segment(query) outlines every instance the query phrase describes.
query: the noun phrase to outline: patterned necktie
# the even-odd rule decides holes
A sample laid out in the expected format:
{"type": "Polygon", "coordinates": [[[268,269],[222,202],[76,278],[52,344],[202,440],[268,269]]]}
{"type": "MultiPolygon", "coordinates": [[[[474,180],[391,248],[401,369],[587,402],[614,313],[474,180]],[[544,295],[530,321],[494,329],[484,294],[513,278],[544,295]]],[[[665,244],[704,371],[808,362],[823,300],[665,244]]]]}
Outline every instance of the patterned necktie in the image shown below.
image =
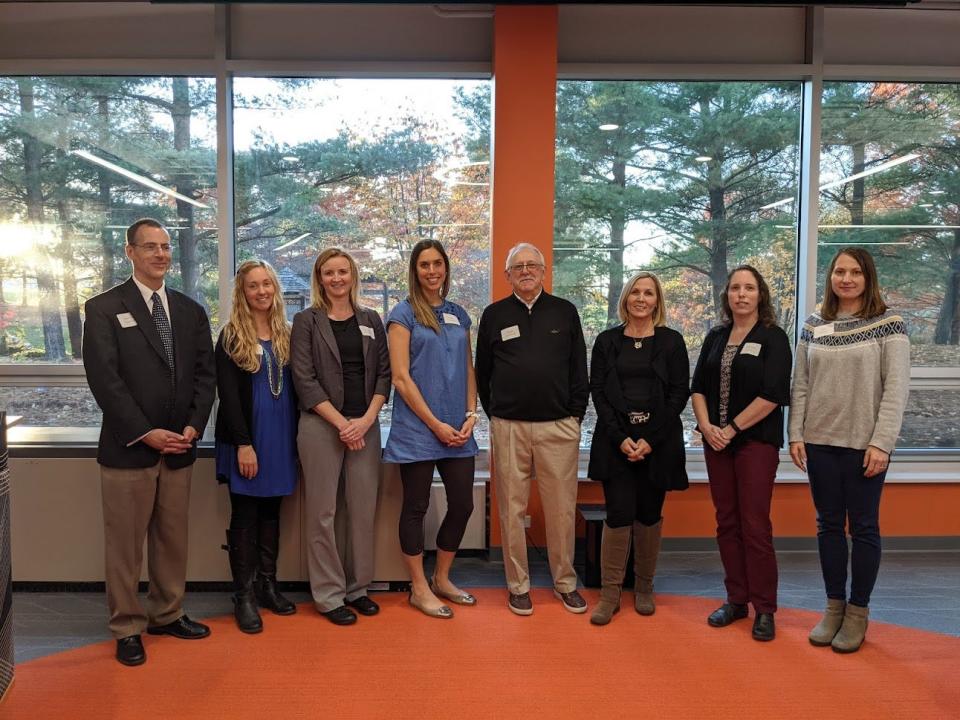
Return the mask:
{"type": "Polygon", "coordinates": [[[161,339],[165,352],[168,366],[171,372],[171,381],[175,377],[174,372],[174,355],[172,330],[160,297],[158,293],[154,292],[151,298],[153,306],[152,313],[152,317],[157,331],[161,339]]]}

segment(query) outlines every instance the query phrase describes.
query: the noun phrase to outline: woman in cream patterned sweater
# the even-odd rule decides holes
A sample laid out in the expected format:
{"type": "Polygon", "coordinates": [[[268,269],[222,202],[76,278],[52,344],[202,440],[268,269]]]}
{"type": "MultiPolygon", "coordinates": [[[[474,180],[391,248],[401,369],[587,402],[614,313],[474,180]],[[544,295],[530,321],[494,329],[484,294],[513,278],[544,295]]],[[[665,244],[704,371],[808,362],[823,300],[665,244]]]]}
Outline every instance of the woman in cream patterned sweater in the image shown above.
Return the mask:
{"type": "Polygon", "coordinates": [[[889,310],[881,297],[876,269],[871,254],[860,248],[843,248],[833,259],[828,270],[821,310],[806,319],[796,351],[789,426],[790,453],[794,463],[808,474],[818,521],[818,547],[828,602],[825,615],[808,636],[813,646],[831,646],[835,652],[848,653],[859,649],[866,634],[869,598],[877,577],[881,553],[879,526],[880,497],[889,462],[900,428],[909,388],[910,350],[903,318],[889,310]],[[848,554],[845,526],[848,522],[852,540],[850,593],[846,590],[848,554]]]}

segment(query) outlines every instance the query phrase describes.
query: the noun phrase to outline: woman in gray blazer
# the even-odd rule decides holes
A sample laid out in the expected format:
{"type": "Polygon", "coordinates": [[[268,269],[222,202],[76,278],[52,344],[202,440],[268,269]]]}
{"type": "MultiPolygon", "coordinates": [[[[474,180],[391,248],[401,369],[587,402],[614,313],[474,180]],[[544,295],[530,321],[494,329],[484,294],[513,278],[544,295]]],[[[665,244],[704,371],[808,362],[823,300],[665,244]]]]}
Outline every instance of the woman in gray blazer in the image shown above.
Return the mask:
{"type": "Polygon", "coordinates": [[[389,396],[391,375],[386,337],[379,314],[359,305],[359,272],[353,257],[339,248],[328,248],[316,258],[312,275],[313,306],[295,315],[291,337],[291,372],[302,409],[297,441],[304,477],[309,574],[313,599],[318,611],[337,626],[356,623],[356,614],[375,615],[380,607],[366,595],[374,570],[374,525],[380,466],[380,429],[377,414],[389,396]],[[339,511],[346,514],[346,547],[337,548],[334,528],[341,474],[343,478],[345,504],[339,511]]]}

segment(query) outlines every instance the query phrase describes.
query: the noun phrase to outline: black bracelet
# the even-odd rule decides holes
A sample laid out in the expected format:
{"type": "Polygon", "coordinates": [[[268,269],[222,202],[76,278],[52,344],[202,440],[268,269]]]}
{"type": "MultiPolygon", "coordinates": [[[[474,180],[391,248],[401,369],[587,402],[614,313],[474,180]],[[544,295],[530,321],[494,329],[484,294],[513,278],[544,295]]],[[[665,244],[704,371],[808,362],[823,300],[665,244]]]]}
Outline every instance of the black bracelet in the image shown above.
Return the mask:
{"type": "Polygon", "coordinates": [[[728,421],[728,425],[733,428],[736,432],[739,435],[742,431],[732,419],[728,421]]]}

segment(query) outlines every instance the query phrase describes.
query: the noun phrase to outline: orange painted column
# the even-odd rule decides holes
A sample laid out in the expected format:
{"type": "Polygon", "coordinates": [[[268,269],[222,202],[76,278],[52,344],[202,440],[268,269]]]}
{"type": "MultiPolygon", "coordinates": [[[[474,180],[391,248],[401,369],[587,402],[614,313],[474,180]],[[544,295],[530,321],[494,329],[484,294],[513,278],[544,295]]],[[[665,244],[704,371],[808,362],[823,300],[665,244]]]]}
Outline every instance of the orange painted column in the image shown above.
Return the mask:
{"type": "MultiPolygon", "coordinates": [[[[537,246],[544,254],[547,268],[546,287],[550,290],[553,232],[557,40],[558,11],[556,6],[496,6],[494,18],[492,131],[493,139],[492,167],[493,189],[491,213],[492,241],[491,261],[492,299],[500,299],[512,292],[504,271],[507,252],[518,242],[528,242],[537,246]]],[[[501,546],[500,531],[493,486],[491,482],[490,546],[501,546]]],[[[530,509],[533,537],[542,535],[542,520],[539,499],[534,488],[531,493],[530,509]]]]}

